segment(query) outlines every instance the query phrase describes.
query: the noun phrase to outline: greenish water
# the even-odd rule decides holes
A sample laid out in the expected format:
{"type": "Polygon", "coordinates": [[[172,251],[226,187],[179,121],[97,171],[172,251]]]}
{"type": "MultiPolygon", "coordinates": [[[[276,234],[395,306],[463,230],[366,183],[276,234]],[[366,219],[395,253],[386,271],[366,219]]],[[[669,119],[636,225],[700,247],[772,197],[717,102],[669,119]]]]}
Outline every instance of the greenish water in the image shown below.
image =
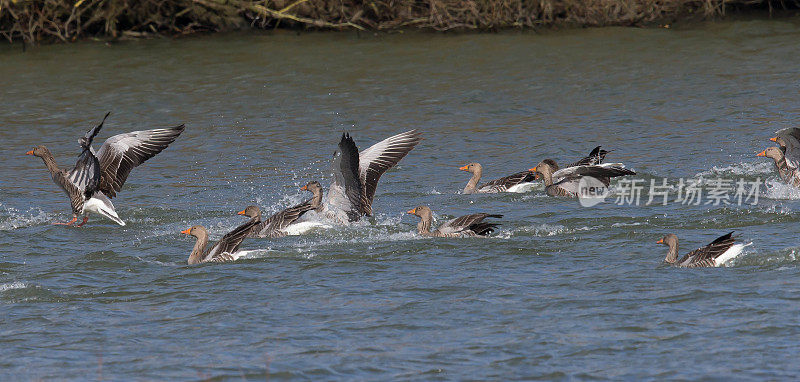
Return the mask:
{"type": "Polygon", "coordinates": [[[754,155],[770,145],[774,130],[798,124],[800,29],[793,21],[743,21],[674,30],[609,28],[521,34],[358,36],[354,34],[219,35],[183,39],[42,46],[21,52],[18,46],[0,46],[0,148],[4,162],[0,172],[0,371],[3,380],[59,379],[368,380],[562,379],[793,379],[798,373],[798,246],[800,193],[781,185],[771,163],[754,155]],[[306,235],[244,241],[250,257],[230,264],[186,266],[193,241],[178,232],[195,224],[206,225],[215,240],[243,221],[235,213],[253,202],[272,212],[306,198],[297,187],[317,179],[327,188],[331,158],[342,130],[350,131],[361,148],[412,127],[424,132],[424,141],[380,181],[374,205],[375,218],[352,226],[313,230],[306,235]],[[614,150],[607,159],[635,169],[642,182],[721,177],[759,183],[761,193],[757,205],[616,205],[613,200],[588,209],[574,201],[544,197],[541,188],[524,194],[460,195],[468,176],[456,168],[474,160],[483,164],[486,181],[532,167],[546,157],[566,164],[598,145],[614,150]],[[47,144],[63,168],[75,164],[78,136],[112,110],[100,140],[116,133],[186,123],[188,129],[172,146],[134,172],[114,202],[127,227],[94,217],[81,230],[49,225],[69,218],[69,202],[52,182],[40,160],[22,154],[37,144],[47,144]],[[667,249],[654,243],[668,232],[678,233],[683,254],[735,229],[751,246],[727,268],[677,270],[661,264],[667,249]],[[422,239],[414,233],[417,220],[404,212],[420,204],[431,205],[438,220],[479,211],[504,214],[499,231],[491,239],[422,239]]]}

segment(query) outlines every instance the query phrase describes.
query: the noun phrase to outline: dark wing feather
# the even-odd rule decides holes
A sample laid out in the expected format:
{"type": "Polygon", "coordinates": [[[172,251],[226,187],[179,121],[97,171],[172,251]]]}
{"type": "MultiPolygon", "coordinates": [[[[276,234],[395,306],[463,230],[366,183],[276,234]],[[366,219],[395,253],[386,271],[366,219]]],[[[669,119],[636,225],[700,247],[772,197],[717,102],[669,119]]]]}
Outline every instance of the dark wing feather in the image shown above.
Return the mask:
{"type": "Polygon", "coordinates": [[[444,234],[451,234],[469,230],[473,231],[477,234],[481,235],[488,234],[498,224],[494,223],[483,223],[482,221],[487,218],[501,218],[504,216],[497,214],[478,213],[462,216],[445,223],[436,230],[444,234]]]}
{"type": "Polygon", "coordinates": [[[707,245],[695,250],[683,257],[682,261],[689,260],[689,265],[699,263],[708,260],[714,260],[733,246],[736,238],[732,236],[734,232],[731,232],[716,239],[707,245]]]}
{"type": "Polygon", "coordinates": [[[114,197],[121,189],[132,169],[146,161],[162,151],[178,137],[185,130],[185,124],[170,128],[156,129],[121,134],[108,138],[100,149],[97,156],[99,160],[101,176],[99,188],[109,198],[114,197]]]}
{"type": "Polygon", "coordinates": [[[85,135],[79,139],[79,143],[84,150],[89,149],[91,145],[93,140],[102,128],[106,119],[110,115],[109,111],[104,117],[100,124],[93,128],[87,131],[85,135]]]}
{"type": "Polygon", "coordinates": [[[376,191],[378,181],[383,174],[389,169],[393,167],[411,151],[421,140],[421,134],[415,130],[412,130],[390,137],[379,142],[366,149],[359,154],[359,176],[364,188],[364,201],[362,204],[362,212],[367,215],[372,215],[371,205],[376,191]]]}
{"type": "Polygon", "coordinates": [[[634,171],[621,166],[607,165],[605,166],[593,165],[591,166],[580,166],[576,167],[575,174],[582,176],[591,176],[599,179],[606,178],[610,178],[628,175],[636,175],[634,171]]]}
{"type": "Polygon", "coordinates": [[[535,181],[535,173],[528,171],[523,171],[498,179],[488,182],[480,186],[479,189],[492,188],[496,188],[500,191],[504,191],[512,187],[522,183],[531,182],[535,181]]]}
{"type": "Polygon", "coordinates": [[[100,166],[98,160],[92,152],[90,147],[86,147],[83,151],[73,169],[67,173],[66,179],[80,191],[87,199],[91,197],[97,189],[101,179],[100,166]]]}
{"type": "Polygon", "coordinates": [[[225,253],[232,254],[237,252],[243,240],[249,235],[252,230],[260,221],[258,218],[253,218],[244,223],[222,237],[209,251],[204,258],[203,262],[210,261],[216,257],[225,254],[225,253]]]}
{"type": "Polygon", "coordinates": [[[350,221],[355,221],[359,219],[362,214],[364,198],[363,184],[359,175],[359,160],[358,149],[352,138],[348,133],[344,133],[339,144],[339,153],[334,162],[334,183],[329,194],[329,199],[336,207],[345,211],[350,221]]]}
{"type": "Polygon", "coordinates": [[[305,202],[292,207],[287,208],[271,216],[254,228],[250,235],[252,237],[278,237],[283,236],[282,231],[297,220],[304,214],[309,211],[314,209],[311,198],[305,202]]]}
{"type": "Polygon", "coordinates": [[[597,165],[602,163],[606,155],[611,151],[602,150],[601,146],[597,146],[592,150],[588,156],[583,158],[576,162],[568,165],[564,168],[578,166],[597,165]]]}
{"type": "Polygon", "coordinates": [[[794,170],[800,168],[800,128],[786,128],[776,132],[776,134],[786,145],[781,147],[781,148],[785,156],[785,162],[789,168],[794,170]]]}

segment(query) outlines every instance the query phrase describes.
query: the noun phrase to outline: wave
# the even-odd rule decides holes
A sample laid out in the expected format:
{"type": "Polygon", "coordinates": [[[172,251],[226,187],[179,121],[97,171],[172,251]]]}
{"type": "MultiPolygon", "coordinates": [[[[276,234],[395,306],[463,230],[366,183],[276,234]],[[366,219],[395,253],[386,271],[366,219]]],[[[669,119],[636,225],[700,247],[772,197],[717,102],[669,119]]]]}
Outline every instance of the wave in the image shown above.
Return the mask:
{"type": "Polygon", "coordinates": [[[28,227],[52,221],[52,219],[57,215],[46,213],[39,209],[23,213],[14,208],[5,208],[5,213],[7,216],[0,217],[0,231],[5,231],[28,227]]]}
{"type": "Polygon", "coordinates": [[[774,163],[766,161],[756,163],[748,162],[741,162],[736,164],[725,166],[714,166],[709,170],[703,171],[693,176],[696,178],[714,176],[732,175],[751,176],[762,174],[770,174],[774,173],[774,163]]]}
{"type": "Polygon", "coordinates": [[[772,178],[765,181],[764,185],[766,189],[763,193],[764,196],[770,199],[783,200],[796,200],[800,199],[800,189],[789,185],[776,178],[772,178]]]}

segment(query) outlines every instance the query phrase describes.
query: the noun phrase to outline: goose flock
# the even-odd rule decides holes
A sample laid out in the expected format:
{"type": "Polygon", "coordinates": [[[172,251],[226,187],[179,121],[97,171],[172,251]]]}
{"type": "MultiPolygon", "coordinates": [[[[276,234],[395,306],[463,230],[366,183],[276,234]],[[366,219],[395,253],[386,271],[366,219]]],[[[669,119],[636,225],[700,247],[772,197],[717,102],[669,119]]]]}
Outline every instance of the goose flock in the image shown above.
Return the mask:
{"type": "MultiPolygon", "coordinates": [[[[303,223],[301,218],[309,211],[314,211],[334,224],[348,224],[374,214],[372,206],[379,179],[384,173],[396,165],[420,143],[422,136],[417,130],[411,130],[385,139],[360,152],[349,132],[342,135],[333,165],[333,178],[325,194],[319,181],[310,181],[300,189],[313,194],[308,200],[263,219],[261,209],[254,204],[237,213],[249,219],[208,248],[209,234],[203,226],[197,225],[180,232],[195,237],[196,241],[188,259],[188,264],[234,261],[242,255],[241,245],[245,238],[279,238],[287,235],[292,227],[303,223]]],[[[132,170],[168,147],[185,129],[185,125],[117,134],[105,140],[98,152],[93,149],[92,142],[99,133],[110,113],[106,113],[99,125],[90,129],[78,141],[81,150],[76,164],[71,170],[59,169],[51,152],[43,145],[38,146],[25,153],[42,158],[53,180],[66,194],[70,201],[72,219],[65,223],[52,223],[70,226],[82,218],[78,228],[86,224],[90,212],[107,218],[122,226],[126,223],[119,217],[110,199],[117,196],[132,170]]],[[[484,168],[478,163],[470,163],[458,169],[473,174],[463,189],[463,194],[530,191],[540,180],[544,185],[544,192],[551,197],[575,198],[579,196],[581,180],[590,176],[608,187],[612,178],[637,174],[622,163],[603,163],[609,152],[597,146],[585,157],[562,168],[552,159],[544,159],[533,168],[480,184],[484,168]]],[[[420,218],[417,228],[418,235],[429,237],[461,238],[489,236],[500,223],[486,219],[501,219],[504,215],[484,212],[461,216],[443,223],[432,232],[433,212],[428,206],[421,205],[407,212],[420,218]]],[[[679,267],[718,267],[739,255],[748,244],[738,243],[731,232],[678,259],[678,237],[670,233],[656,243],[670,247],[664,262],[679,267]]],[[[787,128],[778,131],[770,140],[778,144],[756,155],[773,159],[780,178],[789,185],[800,188],[800,128],[787,128]]]]}

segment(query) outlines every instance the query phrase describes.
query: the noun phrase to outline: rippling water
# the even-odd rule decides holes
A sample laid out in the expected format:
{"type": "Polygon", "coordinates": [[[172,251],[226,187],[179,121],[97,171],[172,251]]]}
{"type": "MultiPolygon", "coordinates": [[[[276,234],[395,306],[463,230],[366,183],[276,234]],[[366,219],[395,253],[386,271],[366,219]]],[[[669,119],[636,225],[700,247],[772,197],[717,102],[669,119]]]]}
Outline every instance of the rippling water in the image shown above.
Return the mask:
{"type": "Polygon", "coordinates": [[[773,131],[798,124],[799,25],[786,20],[716,23],[675,30],[609,28],[522,34],[357,36],[350,34],[219,35],[185,39],[137,41],[108,45],[93,42],[39,47],[22,54],[16,46],[0,46],[0,134],[3,165],[0,169],[0,371],[4,379],[367,379],[681,379],[698,377],[780,379],[797,377],[800,334],[798,248],[800,193],[780,185],[771,164],[754,154],[769,146],[773,131]],[[273,212],[307,197],[297,188],[315,178],[327,186],[331,158],[341,131],[350,131],[362,149],[382,138],[412,128],[424,131],[424,141],[380,182],[374,206],[376,218],[352,226],[316,229],[303,236],[246,240],[249,258],[228,264],[186,266],[193,241],[178,232],[196,223],[208,226],[214,240],[244,220],[235,213],[253,202],[273,212]],[[525,194],[460,195],[469,176],[456,168],[472,160],[482,163],[487,180],[530,168],[546,157],[567,163],[598,145],[614,150],[607,158],[637,170],[637,180],[723,177],[761,183],[758,205],[615,205],[614,200],[586,209],[575,201],[544,197],[541,188],[525,194]],[[22,155],[37,143],[49,146],[61,166],[72,166],[78,153],[76,139],[108,111],[113,112],[99,138],[126,131],[187,123],[188,129],[170,148],[134,171],[115,202],[125,228],[95,217],[82,229],[49,225],[70,219],[69,205],[39,159],[22,155]],[[752,245],[727,268],[685,270],[661,265],[667,249],[654,243],[668,232],[679,234],[682,254],[733,229],[752,245]],[[505,214],[500,230],[490,239],[422,239],[414,233],[417,220],[404,212],[422,203],[432,206],[438,220],[479,211],[505,214]]]}

